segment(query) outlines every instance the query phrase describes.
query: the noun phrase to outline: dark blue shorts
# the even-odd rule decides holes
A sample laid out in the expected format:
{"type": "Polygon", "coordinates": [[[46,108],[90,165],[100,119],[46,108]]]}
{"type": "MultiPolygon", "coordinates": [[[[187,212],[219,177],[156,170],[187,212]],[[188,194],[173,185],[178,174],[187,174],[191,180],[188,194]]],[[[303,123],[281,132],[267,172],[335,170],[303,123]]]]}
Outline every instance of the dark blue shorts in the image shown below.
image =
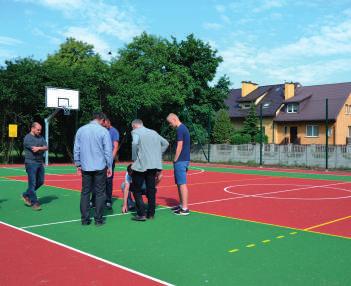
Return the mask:
{"type": "Polygon", "coordinates": [[[182,185],[187,183],[187,174],[189,163],[189,161],[178,161],[174,163],[174,173],[175,183],[178,185],[182,185]]]}

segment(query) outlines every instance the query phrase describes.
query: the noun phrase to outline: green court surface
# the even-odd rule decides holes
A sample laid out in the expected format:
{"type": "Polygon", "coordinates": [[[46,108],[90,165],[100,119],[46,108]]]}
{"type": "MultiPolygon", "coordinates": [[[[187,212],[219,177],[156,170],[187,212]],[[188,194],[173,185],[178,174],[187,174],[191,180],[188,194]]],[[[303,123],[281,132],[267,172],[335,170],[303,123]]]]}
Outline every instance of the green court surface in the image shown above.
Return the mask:
{"type": "MultiPolygon", "coordinates": [[[[163,206],[158,207],[155,220],[139,223],[131,222],[131,214],[120,215],[121,202],[118,198],[114,204],[114,210],[105,212],[107,223],[102,227],[89,226],[83,227],[80,223],[79,203],[80,193],[55,187],[43,186],[38,192],[43,210],[38,212],[24,206],[20,196],[26,187],[26,183],[4,177],[25,175],[22,168],[0,168],[0,220],[12,225],[40,235],[75,248],[175,285],[324,285],[351,285],[350,263],[351,251],[351,242],[350,238],[315,233],[293,228],[278,226],[211,214],[194,211],[188,217],[179,217],[172,214],[169,209],[163,206]]],[[[320,174],[312,174],[259,171],[217,168],[213,167],[203,167],[209,171],[215,171],[251,174],[263,173],[270,176],[280,176],[321,179],[320,174]]],[[[58,174],[75,174],[75,168],[68,166],[55,166],[47,168],[47,173],[58,174]]],[[[343,180],[351,181],[347,176],[324,177],[322,179],[343,180]]],[[[117,169],[119,175],[123,176],[124,165],[117,169]]]]}

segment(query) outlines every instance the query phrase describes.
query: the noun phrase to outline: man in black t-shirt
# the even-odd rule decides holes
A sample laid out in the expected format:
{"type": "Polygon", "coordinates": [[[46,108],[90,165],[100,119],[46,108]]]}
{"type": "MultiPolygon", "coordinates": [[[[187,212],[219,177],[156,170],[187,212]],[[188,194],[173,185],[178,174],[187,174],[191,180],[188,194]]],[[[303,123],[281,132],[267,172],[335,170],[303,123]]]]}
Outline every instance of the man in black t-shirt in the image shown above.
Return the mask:
{"type": "Polygon", "coordinates": [[[176,136],[177,144],[176,151],[173,163],[174,168],[174,172],[175,182],[177,186],[180,201],[178,206],[173,207],[172,209],[176,215],[189,215],[188,202],[187,174],[188,169],[190,161],[190,136],[188,128],[181,122],[176,114],[171,113],[167,116],[167,120],[171,127],[176,128],[177,138],[176,136]]]}
{"type": "Polygon", "coordinates": [[[42,126],[38,122],[34,122],[31,126],[31,131],[25,136],[24,141],[25,162],[25,166],[28,177],[28,187],[26,191],[22,195],[23,200],[27,206],[31,206],[35,210],[41,210],[40,204],[36,196],[36,192],[39,187],[43,185],[44,181],[44,175],[45,175],[43,163],[43,155],[46,150],[48,150],[47,144],[45,140],[41,135],[42,126]]]}

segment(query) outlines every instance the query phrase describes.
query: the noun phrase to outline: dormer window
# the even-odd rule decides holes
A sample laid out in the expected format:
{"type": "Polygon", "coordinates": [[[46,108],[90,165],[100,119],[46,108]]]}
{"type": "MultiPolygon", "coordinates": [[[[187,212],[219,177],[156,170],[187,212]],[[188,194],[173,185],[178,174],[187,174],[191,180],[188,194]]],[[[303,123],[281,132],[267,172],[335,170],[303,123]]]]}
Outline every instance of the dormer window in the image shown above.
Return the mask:
{"type": "Polygon", "coordinates": [[[298,111],[298,103],[291,103],[287,104],[287,113],[297,113],[298,111]]]}
{"type": "Polygon", "coordinates": [[[251,105],[251,103],[242,103],[241,105],[241,109],[250,109],[251,105]]]}

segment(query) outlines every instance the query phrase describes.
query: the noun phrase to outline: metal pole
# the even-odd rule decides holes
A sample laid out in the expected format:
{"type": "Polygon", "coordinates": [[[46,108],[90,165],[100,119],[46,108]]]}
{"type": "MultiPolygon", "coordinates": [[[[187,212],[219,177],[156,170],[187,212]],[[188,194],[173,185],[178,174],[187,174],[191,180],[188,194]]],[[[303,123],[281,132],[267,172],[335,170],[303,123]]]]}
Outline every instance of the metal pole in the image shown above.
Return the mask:
{"type": "Polygon", "coordinates": [[[260,107],[260,166],[262,166],[262,161],[263,161],[262,155],[263,151],[262,153],[263,145],[263,128],[262,119],[263,107],[261,102],[260,107]]]}
{"type": "Polygon", "coordinates": [[[208,118],[208,156],[207,160],[208,158],[208,164],[210,161],[210,146],[211,148],[210,144],[211,128],[211,111],[209,111],[208,118]]]}
{"type": "Polygon", "coordinates": [[[48,148],[48,149],[45,153],[45,165],[47,166],[49,162],[49,123],[50,119],[56,115],[61,109],[59,108],[57,108],[53,113],[46,118],[44,119],[45,125],[45,138],[48,148]]]}
{"type": "MultiPolygon", "coordinates": [[[[45,118],[44,120],[45,124],[45,140],[47,144],[48,148],[49,148],[49,118],[45,118]]],[[[46,151],[45,152],[45,164],[47,167],[49,160],[49,149],[46,151]]]]}
{"type": "Polygon", "coordinates": [[[326,118],[325,124],[326,132],[326,144],[325,144],[326,146],[325,151],[326,159],[325,164],[326,162],[326,172],[328,169],[328,150],[329,152],[328,147],[328,98],[326,98],[325,109],[326,115],[325,119],[326,118]]]}

